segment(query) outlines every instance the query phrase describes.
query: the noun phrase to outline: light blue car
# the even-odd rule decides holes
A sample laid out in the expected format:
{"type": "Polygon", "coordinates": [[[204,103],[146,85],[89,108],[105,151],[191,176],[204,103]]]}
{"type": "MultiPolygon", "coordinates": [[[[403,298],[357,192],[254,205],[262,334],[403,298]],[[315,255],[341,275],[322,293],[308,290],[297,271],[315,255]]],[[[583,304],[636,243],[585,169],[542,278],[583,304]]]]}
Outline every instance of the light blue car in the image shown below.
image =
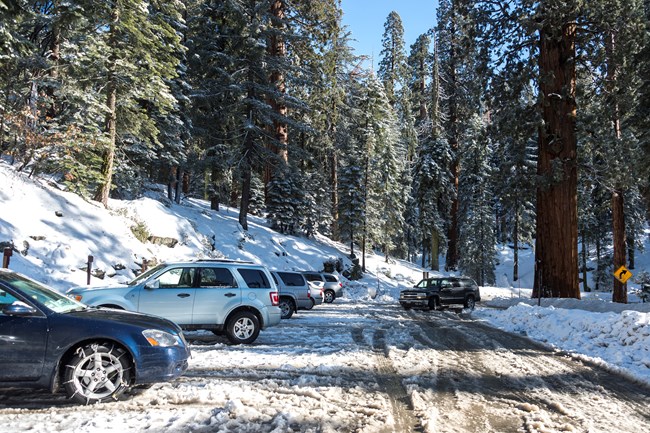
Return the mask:
{"type": "Polygon", "coordinates": [[[163,263],[147,271],[126,285],[115,287],[83,288],[69,289],[67,295],[88,305],[136,311],[160,316],[173,321],[186,330],[206,329],[218,334],[225,334],[232,344],[248,344],[254,341],[261,330],[279,323],[281,319],[278,289],[266,267],[248,262],[225,260],[199,260],[185,262],[163,263]]]}

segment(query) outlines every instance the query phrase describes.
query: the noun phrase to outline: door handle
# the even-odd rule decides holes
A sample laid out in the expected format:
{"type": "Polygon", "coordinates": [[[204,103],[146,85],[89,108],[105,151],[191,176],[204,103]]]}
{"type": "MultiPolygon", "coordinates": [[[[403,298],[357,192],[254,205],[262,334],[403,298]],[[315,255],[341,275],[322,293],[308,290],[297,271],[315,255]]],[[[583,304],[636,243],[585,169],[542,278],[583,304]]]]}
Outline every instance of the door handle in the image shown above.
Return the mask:
{"type": "Polygon", "coordinates": [[[223,296],[229,297],[233,297],[238,296],[234,293],[227,293],[223,296]]]}
{"type": "Polygon", "coordinates": [[[177,295],[177,296],[181,298],[185,298],[191,296],[190,294],[186,293],[181,293],[177,295]]]}

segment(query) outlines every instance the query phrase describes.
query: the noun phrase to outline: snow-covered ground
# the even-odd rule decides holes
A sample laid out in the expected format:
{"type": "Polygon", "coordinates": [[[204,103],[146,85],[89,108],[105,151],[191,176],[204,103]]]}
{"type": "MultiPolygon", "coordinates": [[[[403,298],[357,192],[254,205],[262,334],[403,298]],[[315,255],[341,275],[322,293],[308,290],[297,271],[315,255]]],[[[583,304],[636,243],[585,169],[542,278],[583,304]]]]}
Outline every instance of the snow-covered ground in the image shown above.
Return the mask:
{"type": "MultiPolygon", "coordinates": [[[[13,242],[16,249],[8,266],[63,291],[70,287],[86,285],[86,263],[90,254],[94,257],[93,269],[106,272],[103,279],[92,277],[90,285],[98,286],[127,281],[135,276],[144,260],[153,261],[216,257],[251,260],[281,270],[322,269],[324,260],[341,258],[350,267],[348,247],[320,236],[314,239],[285,235],[270,230],[263,219],[250,217],[248,234],[237,223],[237,210],[226,208],[217,213],[203,200],[184,199],[180,205],[165,200],[162,187],[153,188],[145,197],[131,201],[110,201],[108,211],[94,202],[87,202],[46,179],[29,179],[0,159],[0,242],[13,242]],[[137,240],[130,228],[137,225],[158,238],[173,238],[179,242],[172,248],[137,240]]],[[[276,419],[271,415],[280,403],[275,401],[267,413],[263,408],[266,401],[282,395],[290,399],[296,384],[287,383],[287,389],[272,391],[261,382],[253,386],[247,378],[253,377],[259,382],[266,371],[313,368],[316,375],[336,377],[337,371],[328,367],[344,365],[364,371],[370,362],[366,353],[346,350],[349,336],[323,334],[320,330],[332,321],[346,322],[345,308],[356,309],[372,305],[395,305],[401,289],[412,285],[422,277],[422,268],[400,260],[387,263],[381,255],[372,254],[366,257],[367,272],[361,281],[344,281],[344,309],[314,311],[310,324],[319,335],[321,351],[302,344],[298,337],[295,350],[274,349],[273,337],[297,338],[293,332],[308,313],[301,313],[289,327],[272,328],[261,332],[259,344],[229,350],[227,359],[215,359],[213,351],[203,351],[200,345],[194,347],[190,373],[183,384],[168,395],[162,391],[158,399],[186,399],[194,402],[225,397],[229,405],[223,412],[211,414],[216,418],[228,416],[242,421],[268,417],[270,422],[289,424],[300,420],[276,419]],[[201,387],[198,372],[218,368],[238,366],[243,380],[236,383],[207,382],[201,387]],[[250,373],[262,369],[260,376],[250,373]]],[[[521,280],[510,283],[512,256],[508,248],[500,251],[498,287],[481,287],[482,301],[471,317],[520,335],[524,335],[575,356],[585,358],[646,384],[650,384],[650,303],[642,303],[631,293],[627,305],[611,303],[611,293],[584,293],[582,300],[542,300],[541,306],[530,299],[532,250],[521,253],[521,280]]],[[[37,413],[30,427],[35,431],[73,431],[78,424],[66,424],[66,419],[50,419],[45,410],[40,419],[37,413]]],[[[366,425],[384,422],[376,412],[387,404],[379,400],[368,402],[366,425]]],[[[87,422],[85,431],[110,431],[111,419],[96,418],[87,422]]],[[[156,431],[154,415],[141,414],[129,420],[156,431]]],[[[650,254],[637,253],[635,273],[650,269],[650,254]]],[[[342,411],[342,420],[347,416],[342,405],[338,407],[305,408],[304,413],[292,416],[308,418],[310,411],[342,411]]],[[[334,388],[326,392],[341,392],[340,399],[355,398],[354,387],[334,388]]],[[[150,409],[156,405],[155,397],[144,400],[150,409]]],[[[304,391],[316,395],[320,387],[315,386],[304,391]]],[[[67,417],[84,417],[83,409],[67,417]]],[[[177,422],[182,423],[184,415],[178,414],[177,422]]],[[[331,432],[338,427],[334,421],[331,432]]]]}

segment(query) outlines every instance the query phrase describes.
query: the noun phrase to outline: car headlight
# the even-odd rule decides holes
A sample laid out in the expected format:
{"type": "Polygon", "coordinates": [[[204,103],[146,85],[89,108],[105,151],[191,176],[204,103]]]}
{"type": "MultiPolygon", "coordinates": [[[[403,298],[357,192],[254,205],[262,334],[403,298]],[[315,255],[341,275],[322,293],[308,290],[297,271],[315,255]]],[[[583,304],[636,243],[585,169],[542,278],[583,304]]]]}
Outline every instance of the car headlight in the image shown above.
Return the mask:
{"type": "Polygon", "coordinates": [[[168,347],[180,345],[179,338],[172,334],[164,331],[153,329],[143,330],[142,334],[152,346],[164,347],[168,347]]]}

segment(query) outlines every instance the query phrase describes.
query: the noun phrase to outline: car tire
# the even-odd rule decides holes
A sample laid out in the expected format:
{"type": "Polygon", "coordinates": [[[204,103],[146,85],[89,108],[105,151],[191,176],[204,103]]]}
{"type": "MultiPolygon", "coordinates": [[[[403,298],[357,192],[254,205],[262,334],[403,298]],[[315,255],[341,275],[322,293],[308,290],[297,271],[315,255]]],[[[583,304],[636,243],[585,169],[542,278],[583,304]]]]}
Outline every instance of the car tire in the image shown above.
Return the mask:
{"type": "Polygon", "coordinates": [[[279,307],[281,311],[281,319],[290,319],[292,316],[295,310],[295,305],[293,301],[291,299],[287,298],[281,298],[279,303],[279,307]]]}
{"type": "Polygon", "coordinates": [[[439,310],[440,309],[440,305],[439,301],[437,297],[432,297],[431,299],[430,297],[428,304],[430,312],[431,311],[439,310]]]}
{"type": "Polygon", "coordinates": [[[233,344],[250,344],[258,337],[260,330],[259,320],[256,315],[249,311],[240,311],[235,313],[234,313],[227,323],[226,331],[226,335],[229,341],[233,344]]]}
{"type": "Polygon", "coordinates": [[[411,306],[407,306],[405,305],[404,304],[403,309],[408,311],[409,310],[411,309],[411,306]]]}
{"type": "Polygon", "coordinates": [[[91,404],[117,400],[129,388],[133,374],[133,365],[130,354],[124,349],[108,342],[95,342],[79,347],[69,361],[65,362],[64,381],[64,387],[68,397],[78,403],[85,404],[91,404]]]}
{"type": "Polygon", "coordinates": [[[324,292],[324,302],[327,303],[332,303],[335,299],[336,297],[334,291],[330,290],[328,290],[324,292]]]}
{"type": "Polygon", "coordinates": [[[312,298],[310,298],[311,302],[311,305],[304,308],[307,310],[311,310],[316,305],[316,301],[312,298]]]}
{"type": "Polygon", "coordinates": [[[465,301],[464,306],[467,309],[474,310],[475,306],[475,300],[474,296],[471,296],[471,295],[467,297],[465,301]]]}

